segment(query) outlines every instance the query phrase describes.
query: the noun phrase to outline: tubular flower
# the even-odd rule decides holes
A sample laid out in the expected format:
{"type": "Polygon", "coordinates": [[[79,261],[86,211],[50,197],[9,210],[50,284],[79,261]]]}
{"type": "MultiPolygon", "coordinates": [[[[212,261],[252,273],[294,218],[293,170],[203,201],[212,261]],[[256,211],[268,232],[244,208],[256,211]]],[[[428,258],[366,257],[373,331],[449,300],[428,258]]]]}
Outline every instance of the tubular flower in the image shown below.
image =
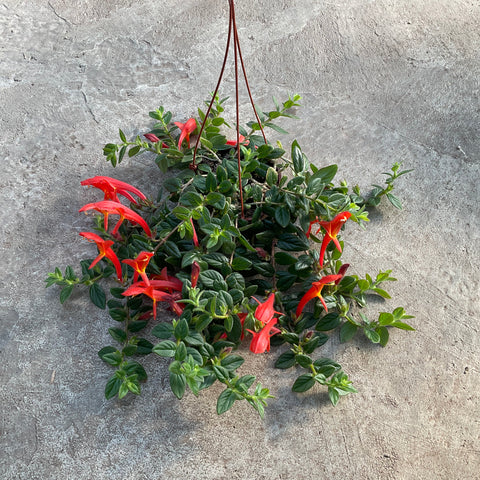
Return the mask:
{"type": "Polygon", "coordinates": [[[282,314],[274,310],[274,305],[275,297],[274,293],[271,293],[265,302],[261,303],[254,297],[253,297],[259,304],[255,311],[255,318],[265,325],[273,318],[275,314],[282,314]]]}
{"type": "Polygon", "coordinates": [[[151,283],[156,283],[161,288],[165,288],[161,285],[165,285],[168,291],[182,291],[183,286],[183,282],[176,277],[168,275],[166,266],[164,267],[160,274],[154,275],[151,276],[151,283]],[[163,281],[165,283],[159,283],[163,281]]]}
{"type": "Polygon", "coordinates": [[[181,299],[181,295],[178,291],[178,286],[176,283],[169,280],[150,280],[150,286],[141,281],[133,284],[121,295],[128,296],[133,296],[143,294],[152,299],[153,303],[153,315],[156,320],[156,305],[157,301],[166,301],[172,309],[177,315],[181,315],[183,308],[176,302],[181,299]]]}
{"type": "Polygon", "coordinates": [[[343,264],[337,273],[337,275],[340,275],[341,277],[335,281],[335,285],[338,285],[345,274],[350,265],[351,264],[343,264]]]}
{"type": "Polygon", "coordinates": [[[122,262],[130,266],[134,269],[134,273],[133,282],[137,281],[139,274],[144,282],[145,282],[146,286],[150,286],[150,282],[147,275],[146,275],[145,271],[151,258],[154,254],[153,252],[141,251],[134,260],[130,259],[123,260],[122,262]]]}
{"type": "Polygon", "coordinates": [[[98,235],[94,233],[88,232],[80,232],[80,235],[87,239],[90,242],[94,242],[98,246],[99,254],[89,267],[89,269],[93,268],[101,259],[105,257],[109,259],[113,264],[116,270],[118,280],[122,282],[122,270],[120,262],[114,251],[113,251],[111,247],[114,243],[112,240],[104,240],[98,235]]]}
{"type": "Polygon", "coordinates": [[[331,284],[341,279],[344,275],[335,274],[337,275],[329,275],[322,278],[318,281],[312,283],[312,286],[305,294],[301,299],[296,311],[296,316],[299,317],[302,313],[305,306],[308,302],[318,296],[324,307],[326,312],[328,312],[327,306],[324,300],[321,295],[322,288],[327,284],[331,284]]]}
{"type": "Polygon", "coordinates": [[[115,202],[119,202],[117,195],[118,194],[122,195],[134,204],[138,203],[130,193],[137,195],[141,200],[146,200],[146,196],[139,190],[127,183],[105,176],[96,176],[82,181],[80,185],[88,186],[92,186],[103,191],[105,196],[103,200],[110,200],[115,202]]]}
{"type": "MultiPolygon", "coordinates": [[[[245,138],[242,134],[241,136],[240,134],[239,139],[240,144],[244,145],[248,145],[249,144],[249,140],[245,141],[245,138]]],[[[226,144],[231,146],[235,146],[237,145],[237,141],[235,140],[230,140],[226,141],[226,144]]]]}
{"type": "MultiPolygon", "coordinates": [[[[341,212],[334,217],[331,221],[320,221],[317,219],[311,222],[308,230],[306,235],[308,238],[311,232],[313,224],[318,224],[325,229],[326,233],[323,240],[321,247],[320,256],[320,266],[323,267],[324,254],[329,243],[333,241],[338,250],[342,253],[342,249],[337,237],[337,235],[343,225],[351,216],[351,212],[341,212]]],[[[316,233],[320,232],[321,228],[320,227],[316,233]]]]}
{"type": "Polygon", "coordinates": [[[160,141],[160,139],[154,134],[152,133],[148,133],[143,135],[148,141],[152,143],[156,143],[160,141]]]}
{"type": "Polygon", "coordinates": [[[87,204],[78,211],[82,212],[90,210],[96,210],[104,215],[104,226],[106,231],[108,228],[108,215],[111,214],[119,215],[120,218],[113,230],[111,235],[115,235],[124,219],[126,219],[141,226],[147,235],[151,237],[152,235],[150,228],[143,218],[138,214],[129,208],[120,203],[109,200],[105,200],[99,202],[87,204]]]}
{"type": "Polygon", "coordinates": [[[194,288],[196,287],[198,280],[200,272],[200,266],[197,261],[195,261],[192,263],[191,272],[191,287],[194,288]]]}
{"type": "Polygon", "coordinates": [[[190,222],[192,226],[193,232],[193,242],[195,247],[197,247],[199,246],[199,242],[198,238],[192,218],[190,218],[190,222]]]}
{"type": "Polygon", "coordinates": [[[237,315],[240,321],[242,330],[241,333],[240,341],[242,341],[244,338],[244,326],[245,320],[248,314],[246,313],[237,313],[237,315]]]}
{"type": "Polygon", "coordinates": [[[190,148],[190,134],[194,132],[197,126],[195,118],[191,118],[184,123],[178,122],[174,122],[177,127],[181,130],[178,143],[178,149],[181,149],[181,146],[184,139],[186,140],[189,148],[190,148]]]}
{"type": "Polygon", "coordinates": [[[277,318],[273,317],[259,332],[255,332],[248,330],[254,336],[250,344],[250,349],[254,354],[263,353],[270,350],[270,340],[271,336],[281,332],[279,329],[274,326],[277,322],[277,318]]]}

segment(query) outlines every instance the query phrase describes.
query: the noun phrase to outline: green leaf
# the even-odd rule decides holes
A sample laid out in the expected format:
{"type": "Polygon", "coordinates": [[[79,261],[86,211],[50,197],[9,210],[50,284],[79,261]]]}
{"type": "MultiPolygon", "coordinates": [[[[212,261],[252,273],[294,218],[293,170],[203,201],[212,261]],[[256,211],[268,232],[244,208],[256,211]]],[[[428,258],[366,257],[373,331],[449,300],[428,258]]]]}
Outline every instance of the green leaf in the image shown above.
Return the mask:
{"type": "Polygon", "coordinates": [[[297,262],[297,258],[292,255],[285,252],[276,252],[274,257],[277,264],[282,265],[292,265],[296,263],[297,262]]]}
{"type": "Polygon", "coordinates": [[[113,339],[120,343],[122,343],[126,341],[127,337],[127,335],[125,331],[119,328],[113,328],[113,327],[108,329],[109,334],[111,335],[113,339]]]}
{"type": "Polygon", "coordinates": [[[170,340],[166,340],[159,343],[153,347],[152,352],[153,352],[162,357],[174,357],[176,349],[177,348],[176,343],[170,340]]]}
{"type": "Polygon", "coordinates": [[[393,314],[385,312],[381,312],[379,316],[378,321],[379,325],[384,326],[390,325],[394,322],[394,318],[393,314]]]}
{"type": "Polygon", "coordinates": [[[391,326],[402,330],[415,331],[415,328],[403,322],[397,321],[396,321],[392,323],[391,326]]]}
{"type": "Polygon", "coordinates": [[[237,394],[236,394],[232,389],[228,388],[222,392],[219,397],[217,401],[217,405],[216,410],[219,415],[224,413],[230,409],[238,398],[237,394]]]}
{"type": "Polygon", "coordinates": [[[295,353],[291,351],[287,351],[280,355],[275,364],[275,368],[282,369],[286,369],[290,368],[294,366],[296,362],[295,357],[295,353]]]}
{"type": "Polygon", "coordinates": [[[386,291],[380,288],[376,287],[371,290],[373,291],[382,297],[386,299],[390,299],[392,297],[386,291]]]}
{"type": "Polygon", "coordinates": [[[275,209],[275,218],[277,222],[281,227],[286,228],[290,223],[290,214],[288,209],[284,206],[280,206],[275,209]]]}
{"type": "Polygon", "coordinates": [[[386,196],[392,205],[396,208],[400,210],[402,209],[402,205],[400,200],[394,194],[390,193],[386,193],[386,196]]]}
{"type": "Polygon", "coordinates": [[[60,293],[60,303],[62,304],[69,298],[73,291],[74,287],[74,285],[68,285],[64,287],[63,287],[60,293]]]}
{"type": "Polygon", "coordinates": [[[140,145],[136,145],[129,149],[128,154],[129,157],[132,157],[136,155],[140,150],[140,145]]]}
{"type": "Polygon", "coordinates": [[[130,321],[128,324],[128,331],[133,333],[138,332],[144,328],[148,324],[148,320],[142,320],[140,321],[130,321]]]}
{"type": "Polygon", "coordinates": [[[358,327],[347,321],[342,326],[340,330],[340,340],[342,343],[350,341],[355,335],[357,331],[358,327]]]}
{"type": "Polygon", "coordinates": [[[238,355],[229,355],[227,356],[221,360],[221,366],[231,371],[234,371],[240,367],[244,362],[244,358],[238,355]]]}
{"type": "Polygon", "coordinates": [[[122,384],[122,380],[117,377],[117,375],[113,374],[115,375],[111,376],[107,383],[105,387],[105,397],[107,400],[112,398],[118,394],[120,387],[122,384]]]}
{"type": "Polygon", "coordinates": [[[214,367],[213,365],[213,371],[218,380],[223,383],[227,382],[230,378],[229,370],[227,368],[220,366],[215,365],[214,367]]]}
{"type": "Polygon", "coordinates": [[[106,295],[102,287],[96,283],[94,283],[90,286],[89,291],[89,293],[91,301],[99,308],[104,309],[106,308],[106,295]]]}
{"type": "Polygon", "coordinates": [[[292,391],[301,393],[306,391],[313,387],[315,383],[315,381],[312,375],[313,374],[303,374],[296,379],[292,387],[292,391]]]}
{"type": "Polygon", "coordinates": [[[116,348],[111,346],[106,346],[108,347],[104,347],[98,352],[98,356],[103,360],[104,355],[105,355],[116,352],[117,350],[116,348]]]}
{"type": "Polygon", "coordinates": [[[340,323],[340,316],[338,313],[334,312],[330,312],[320,319],[316,326],[316,330],[319,331],[327,331],[332,330],[337,327],[340,323]]]}
{"type": "Polygon", "coordinates": [[[195,346],[199,346],[204,344],[205,342],[204,338],[201,333],[194,331],[189,331],[189,333],[184,339],[184,341],[191,345],[195,346]]]}
{"type": "Polygon", "coordinates": [[[201,206],[203,203],[203,199],[202,195],[192,191],[184,193],[181,197],[180,196],[179,203],[188,207],[195,208],[201,206]]]}
{"type": "Polygon", "coordinates": [[[279,236],[279,240],[277,245],[279,249],[287,251],[301,251],[308,250],[310,246],[308,240],[304,234],[301,239],[299,236],[289,233],[284,233],[279,236]]]}
{"type": "Polygon", "coordinates": [[[216,192],[210,192],[206,197],[206,203],[220,210],[223,210],[225,206],[226,201],[225,196],[220,193],[216,192]]]}
{"type": "Polygon", "coordinates": [[[380,337],[380,336],[376,331],[369,328],[364,328],[364,333],[367,338],[373,343],[379,343],[381,338],[380,337]]]}
{"type": "Polygon", "coordinates": [[[164,322],[159,324],[158,324],[152,329],[151,333],[158,338],[163,339],[169,339],[172,335],[173,337],[173,325],[169,323],[164,322]]]}
{"type": "Polygon", "coordinates": [[[271,167],[270,166],[267,170],[266,177],[266,181],[267,185],[271,187],[277,184],[278,178],[278,174],[275,168],[271,167]]]}
{"type": "Polygon", "coordinates": [[[297,141],[295,139],[292,144],[291,151],[291,155],[293,163],[294,170],[296,174],[303,172],[307,167],[306,163],[305,158],[297,141]]]}
{"type": "MultiPolygon", "coordinates": [[[[215,176],[212,172],[209,172],[206,178],[206,182],[205,187],[208,193],[209,192],[213,192],[216,190],[217,186],[217,182],[215,176]]],[[[207,197],[207,203],[208,201],[208,195],[207,197]]]]}
{"type": "Polygon", "coordinates": [[[320,346],[321,346],[327,342],[329,338],[329,336],[323,333],[320,333],[311,338],[305,343],[304,342],[303,349],[304,353],[309,354],[313,353],[314,350],[320,346]]]}
{"type": "Polygon", "coordinates": [[[186,378],[184,374],[177,374],[170,372],[169,378],[170,382],[170,386],[172,391],[177,398],[180,399],[182,398],[185,392],[186,386],[186,378]]]}
{"type": "Polygon", "coordinates": [[[383,326],[382,327],[378,327],[376,330],[380,337],[380,341],[379,342],[382,347],[385,347],[388,342],[389,338],[389,333],[387,328],[383,326]]]}
{"type": "Polygon", "coordinates": [[[113,287],[115,288],[111,288],[110,291],[111,295],[115,298],[123,300],[126,298],[122,295],[125,290],[124,288],[120,287],[113,287]]]}
{"type": "Polygon", "coordinates": [[[248,259],[244,257],[239,256],[235,256],[231,264],[233,270],[237,271],[246,270],[250,269],[252,265],[252,262],[248,259]]]}
{"type": "Polygon", "coordinates": [[[332,181],[336,174],[338,169],[337,165],[334,164],[320,169],[315,173],[314,173],[310,179],[310,181],[317,179],[320,179],[323,184],[327,185],[332,181]]]}
{"type": "Polygon", "coordinates": [[[216,291],[223,290],[228,290],[228,286],[227,283],[221,274],[215,270],[205,270],[199,274],[199,279],[205,289],[211,289],[216,291]]]}
{"type": "Polygon", "coordinates": [[[238,379],[235,385],[238,390],[243,390],[245,393],[251,387],[254,382],[256,378],[254,375],[244,375],[238,379]]]}
{"type": "Polygon", "coordinates": [[[339,396],[339,392],[334,388],[336,387],[328,387],[328,392],[330,400],[333,406],[336,406],[339,400],[340,394],[339,396]]]}
{"type": "Polygon", "coordinates": [[[174,331],[174,335],[177,340],[182,340],[187,337],[188,333],[189,335],[189,330],[188,323],[185,318],[181,318],[183,319],[180,319],[175,327],[174,331]]]}
{"type": "Polygon", "coordinates": [[[121,353],[116,350],[115,352],[105,354],[102,356],[102,360],[103,360],[107,363],[113,366],[119,366],[122,361],[122,357],[121,353]]]}
{"type": "Polygon", "coordinates": [[[187,356],[187,350],[185,344],[182,342],[180,342],[177,346],[177,348],[175,352],[175,360],[179,361],[181,362],[185,360],[187,356]]]}
{"type": "Polygon", "coordinates": [[[295,357],[296,362],[297,362],[301,367],[309,369],[313,362],[311,358],[307,355],[301,354],[297,354],[295,357]]]}

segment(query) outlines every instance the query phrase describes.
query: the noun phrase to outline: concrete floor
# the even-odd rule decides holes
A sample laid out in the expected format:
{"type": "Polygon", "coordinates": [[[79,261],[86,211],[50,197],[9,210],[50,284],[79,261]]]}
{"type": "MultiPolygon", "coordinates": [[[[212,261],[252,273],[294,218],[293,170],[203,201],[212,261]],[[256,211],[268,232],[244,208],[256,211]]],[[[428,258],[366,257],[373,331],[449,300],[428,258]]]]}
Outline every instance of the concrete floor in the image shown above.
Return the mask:
{"type": "MultiPolygon", "coordinates": [[[[398,280],[390,289],[394,299],[371,310],[405,306],[417,332],[394,331],[385,350],[357,341],[346,345],[330,342],[323,352],[341,363],[359,390],[332,408],[319,389],[305,395],[289,392],[296,373],[272,369],[277,354],[249,357],[242,371],[254,374],[275,393],[263,422],[244,404],[219,417],[214,413],[219,388],[177,401],[169,390],[165,360],[153,357],[145,363],[150,377],[141,397],[104,401],[103,387],[111,372],[95,353],[108,342],[109,317],[78,294],[61,307],[56,289],[44,289],[43,278],[57,266],[75,265],[87,255],[85,243],[77,236],[90,222],[77,212],[89,197],[79,180],[102,173],[133,183],[153,194],[163,177],[149,159],[126,161],[114,173],[101,157],[103,144],[116,140],[119,126],[130,138],[152,125],[147,112],[163,104],[181,121],[189,117],[213,89],[221,63],[227,27],[227,2],[218,0],[77,0],[0,0],[0,186],[1,264],[4,273],[0,281],[0,478],[7,480],[54,479],[187,479],[191,480],[256,479],[476,479],[480,462],[479,367],[480,149],[479,137],[480,7],[478,0],[330,0],[245,0],[237,4],[237,24],[256,103],[270,109],[272,94],[279,100],[296,91],[304,97],[299,121],[283,123],[316,165],[338,163],[340,176],[367,188],[396,160],[415,171],[397,185],[405,210],[398,212],[386,202],[376,211],[366,232],[354,228],[346,239],[346,256],[357,274],[391,268],[398,280]]],[[[232,67],[228,67],[222,94],[233,95],[232,67]]]]}

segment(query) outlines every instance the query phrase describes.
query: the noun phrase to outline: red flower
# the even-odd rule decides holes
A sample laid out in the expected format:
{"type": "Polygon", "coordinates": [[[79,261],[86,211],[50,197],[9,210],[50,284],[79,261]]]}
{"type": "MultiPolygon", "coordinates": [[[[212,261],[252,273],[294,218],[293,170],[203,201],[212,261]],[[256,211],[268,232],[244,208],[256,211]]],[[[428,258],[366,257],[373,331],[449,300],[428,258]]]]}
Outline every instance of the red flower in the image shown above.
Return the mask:
{"type": "Polygon", "coordinates": [[[337,275],[340,275],[341,277],[335,281],[335,285],[338,285],[345,274],[350,265],[348,264],[343,264],[337,273],[337,275]]]}
{"type": "Polygon", "coordinates": [[[141,216],[129,208],[120,203],[108,200],[87,204],[78,211],[81,212],[91,210],[96,210],[104,215],[104,226],[106,231],[108,228],[108,215],[111,214],[120,215],[120,218],[113,230],[111,235],[115,235],[124,219],[126,219],[134,223],[139,224],[150,237],[152,236],[149,226],[141,216]]]}
{"type": "Polygon", "coordinates": [[[316,297],[318,297],[322,303],[324,307],[326,312],[328,312],[327,306],[321,295],[321,292],[324,285],[333,283],[340,279],[344,276],[337,274],[335,275],[329,275],[322,278],[318,281],[312,283],[312,286],[305,294],[301,299],[296,311],[296,316],[299,317],[303,311],[306,304],[311,300],[316,297]]]}
{"type": "Polygon", "coordinates": [[[160,141],[160,140],[155,134],[151,133],[146,133],[148,134],[144,134],[144,137],[149,141],[152,143],[156,143],[160,141]]]}
{"type": "Polygon", "coordinates": [[[96,176],[82,181],[81,185],[92,186],[101,190],[104,192],[104,200],[110,200],[115,202],[119,202],[117,195],[118,194],[122,195],[132,202],[137,203],[136,201],[129,192],[137,195],[140,199],[145,200],[146,196],[139,190],[127,183],[105,176],[96,176]]]}
{"type": "Polygon", "coordinates": [[[122,282],[122,270],[120,262],[114,251],[110,248],[115,242],[111,240],[104,240],[98,235],[94,233],[88,232],[80,232],[80,235],[87,239],[87,240],[91,242],[95,242],[99,250],[99,254],[89,267],[89,269],[93,268],[102,258],[106,257],[112,262],[115,267],[117,275],[118,280],[122,282]]]}
{"type": "Polygon", "coordinates": [[[156,318],[156,305],[157,301],[166,301],[172,309],[177,315],[182,315],[183,309],[177,302],[182,299],[180,294],[182,283],[179,279],[177,283],[171,280],[150,280],[150,286],[141,281],[133,284],[121,295],[128,296],[133,296],[141,294],[147,295],[153,302],[153,314],[155,320],[156,318]]]}
{"type": "Polygon", "coordinates": [[[238,313],[237,315],[240,321],[242,329],[240,340],[241,342],[244,338],[244,326],[245,320],[248,314],[246,313],[238,313]]]}
{"type": "Polygon", "coordinates": [[[282,314],[274,310],[274,305],[275,297],[274,293],[271,293],[265,302],[261,303],[254,297],[253,297],[259,304],[255,311],[255,318],[265,325],[273,318],[275,314],[282,314]]]}
{"type": "Polygon", "coordinates": [[[193,232],[193,242],[195,247],[198,247],[199,245],[199,243],[198,238],[192,218],[190,218],[190,222],[192,226],[193,232]]]}
{"type": "MultiPolygon", "coordinates": [[[[343,225],[351,216],[351,212],[341,212],[334,217],[331,221],[320,221],[317,219],[311,222],[308,230],[306,236],[309,237],[313,225],[318,224],[325,229],[326,233],[323,240],[321,247],[320,256],[320,266],[323,267],[324,254],[329,243],[333,241],[338,250],[342,252],[341,246],[337,238],[337,235],[343,225]]],[[[321,228],[320,227],[316,233],[320,232],[321,228]]]]}
{"type": "MultiPolygon", "coordinates": [[[[239,138],[240,144],[247,145],[249,144],[249,140],[245,141],[245,137],[242,135],[240,135],[239,138]]],[[[226,144],[231,146],[235,146],[237,145],[237,141],[235,140],[230,140],[226,141],[226,144]]]]}
{"type": "Polygon", "coordinates": [[[167,288],[168,291],[181,291],[183,287],[183,283],[176,277],[168,275],[166,266],[161,270],[161,273],[156,275],[152,275],[150,282],[156,284],[161,288],[167,288]]]}
{"type": "Polygon", "coordinates": [[[139,274],[144,282],[145,282],[146,286],[150,286],[150,282],[145,272],[146,269],[151,258],[154,254],[153,252],[141,251],[134,260],[130,259],[123,260],[122,262],[130,266],[134,269],[134,273],[133,282],[137,282],[138,276],[139,274]]]}
{"type": "Polygon", "coordinates": [[[196,124],[196,120],[193,118],[189,118],[191,119],[187,120],[185,124],[184,124],[180,122],[174,122],[175,124],[181,131],[179,138],[178,145],[178,149],[181,149],[181,146],[184,139],[187,140],[188,148],[190,148],[190,134],[194,132],[197,126],[196,124]]]}
{"type": "Polygon", "coordinates": [[[200,272],[200,265],[198,264],[199,263],[195,261],[192,263],[191,272],[191,287],[194,288],[196,287],[198,279],[200,272]]]}
{"type": "Polygon", "coordinates": [[[248,330],[254,336],[250,344],[250,349],[254,354],[263,353],[270,350],[270,340],[271,336],[281,332],[279,329],[274,326],[277,322],[277,318],[273,317],[259,332],[255,332],[248,330]]]}

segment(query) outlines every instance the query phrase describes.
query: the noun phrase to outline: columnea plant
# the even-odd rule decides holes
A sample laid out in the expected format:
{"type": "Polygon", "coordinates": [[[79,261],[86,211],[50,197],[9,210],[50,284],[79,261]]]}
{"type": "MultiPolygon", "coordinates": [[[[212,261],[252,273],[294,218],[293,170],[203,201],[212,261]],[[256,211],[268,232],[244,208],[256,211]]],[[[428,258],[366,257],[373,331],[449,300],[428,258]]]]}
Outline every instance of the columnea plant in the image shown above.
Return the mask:
{"type": "Polygon", "coordinates": [[[338,332],[343,343],[360,334],[385,347],[391,327],[413,330],[404,320],[412,317],[400,306],[389,312],[381,312],[374,321],[361,312],[371,294],[389,299],[384,283],[395,280],[389,270],[364,278],[348,273],[349,265],[341,261],[343,242],[339,237],[341,231],[368,222],[368,211],[385,197],[398,209],[401,201],[392,193],[396,179],[409,171],[400,171],[400,165],[395,163],[382,186],[375,185],[369,196],[362,195],[358,187],[350,189],[344,181],[335,186],[336,164],[319,167],[309,161],[296,140],[292,143],[288,157],[280,142],[269,144],[264,129],[287,133],[274,122],[281,117],[293,117],[292,112],[302,97],[294,95],[267,113],[254,106],[254,119],[242,127],[239,120],[238,75],[240,64],[252,107],[253,103],[239,43],[233,0],[229,0],[229,27],[225,55],[219,79],[205,112],[198,108],[198,117],[172,123],[173,114],[161,107],[149,114],[156,122],[151,130],[129,142],[120,129],[120,144],[106,144],[104,154],[114,167],[124,159],[146,153],[151,155],[162,172],[174,171],[164,182],[155,199],[148,199],[138,188],[107,176],[97,176],[81,182],[102,191],[104,197],[81,208],[79,212],[94,213],[94,231],[79,234],[97,247],[98,256],[81,262],[82,273],[79,278],[71,266],[48,274],[47,286],[60,285],[60,302],[65,302],[77,285],[87,287],[93,304],[107,311],[117,325],[108,329],[115,344],[101,349],[98,356],[115,369],[105,388],[106,398],[140,393],[140,386],[148,376],[138,357],[153,354],[173,359],[169,366],[170,385],[175,396],[182,398],[188,386],[195,396],[218,381],[226,386],[217,401],[217,413],[225,413],[238,400],[246,400],[263,416],[270,393],[253,375],[237,373],[244,362],[242,343],[248,343],[251,353],[262,354],[281,344],[282,353],[276,358],[275,367],[303,372],[295,380],[291,390],[304,393],[318,383],[326,388],[333,406],[342,396],[356,391],[338,363],[315,352],[330,339],[326,332],[338,332]],[[236,135],[226,135],[230,128],[223,116],[225,100],[218,95],[232,37],[235,62],[236,135]],[[162,306],[173,314],[171,321],[157,321],[157,310],[162,306]]]}
{"type": "Polygon", "coordinates": [[[245,343],[251,352],[259,355],[281,345],[281,354],[275,356],[275,367],[295,370],[299,373],[291,389],[302,393],[319,384],[325,387],[334,406],[341,396],[357,391],[339,364],[316,353],[335,331],[343,343],[360,334],[385,347],[391,327],[413,330],[404,320],[411,318],[402,307],[380,312],[377,319],[369,319],[361,312],[371,294],[390,299],[384,285],[394,280],[389,269],[363,278],[351,273],[341,259],[344,245],[340,235],[368,222],[368,209],[376,207],[384,196],[397,208],[402,208],[399,200],[392,192],[396,178],[406,173],[395,163],[382,186],[376,185],[368,196],[342,182],[335,186],[336,165],[318,167],[309,161],[296,140],[292,143],[288,156],[280,143],[270,145],[259,132],[268,127],[283,134],[275,119],[292,116],[292,109],[299,106],[300,97],[296,94],[267,113],[256,109],[256,119],[239,128],[236,140],[231,138],[223,113],[225,100],[214,95],[207,112],[198,109],[198,118],[172,123],[172,113],[161,108],[149,113],[156,122],[151,131],[129,142],[121,130],[119,144],[107,144],[103,152],[114,167],[126,157],[150,154],[162,172],[175,172],[165,179],[156,199],[149,199],[136,187],[103,175],[84,180],[81,184],[99,189],[99,200],[81,207],[80,212],[94,213],[94,229],[79,234],[97,247],[98,256],[81,262],[81,277],[69,265],[64,273],[58,268],[47,276],[47,286],[60,285],[60,302],[65,302],[76,286],[88,290],[92,303],[108,312],[115,324],[108,330],[115,344],[99,350],[100,358],[115,369],[105,388],[106,398],[140,393],[140,386],[148,377],[139,359],[149,353],[173,359],[169,366],[170,385],[175,396],[182,399],[187,387],[196,395],[218,381],[226,386],[216,402],[219,415],[231,408],[235,401],[246,400],[262,415],[270,392],[251,375],[237,373],[244,362],[245,343]],[[159,321],[157,313],[160,308],[171,312],[172,321],[159,321]]]}

